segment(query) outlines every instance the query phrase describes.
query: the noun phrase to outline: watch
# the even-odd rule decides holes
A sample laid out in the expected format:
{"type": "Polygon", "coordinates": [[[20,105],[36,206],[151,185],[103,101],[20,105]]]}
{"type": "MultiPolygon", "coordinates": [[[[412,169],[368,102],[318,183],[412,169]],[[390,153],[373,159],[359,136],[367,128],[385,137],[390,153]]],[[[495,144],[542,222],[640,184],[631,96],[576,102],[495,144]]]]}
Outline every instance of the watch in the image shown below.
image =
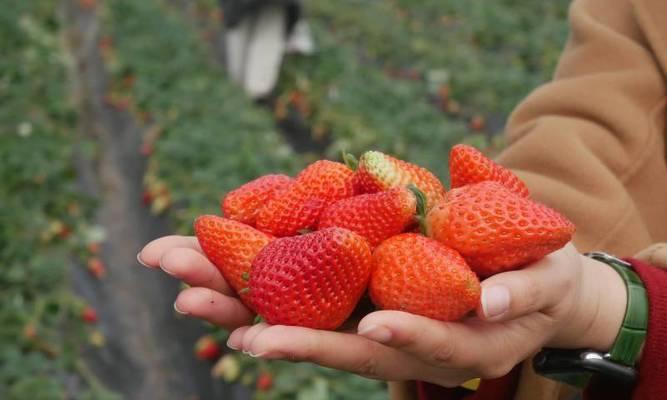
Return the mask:
{"type": "Polygon", "coordinates": [[[539,352],[533,359],[533,367],[538,374],[564,383],[583,388],[593,376],[607,378],[626,385],[631,385],[637,380],[636,362],[640,354],[646,335],[648,320],[648,301],[645,288],[639,277],[633,270],[629,263],[603,252],[591,252],[584,255],[604,263],[608,265],[620,274],[625,284],[628,298],[624,319],[618,334],[609,352],[603,353],[588,349],[569,350],[546,348],[539,352]]]}

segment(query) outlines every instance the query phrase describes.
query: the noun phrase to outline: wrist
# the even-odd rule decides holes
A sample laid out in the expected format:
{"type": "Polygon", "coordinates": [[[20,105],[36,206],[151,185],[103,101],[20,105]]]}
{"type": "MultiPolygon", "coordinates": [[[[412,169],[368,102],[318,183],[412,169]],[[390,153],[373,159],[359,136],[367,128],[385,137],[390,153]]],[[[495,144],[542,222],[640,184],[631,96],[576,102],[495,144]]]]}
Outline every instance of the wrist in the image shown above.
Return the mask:
{"type": "Polygon", "coordinates": [[[581,332],[584,342],[582,347],[589,348],[599,351],[606,352],[611,349],[623,323],[628,302],[628,296],[625,283],[619,273],[604,263],[587,257],[582,256],[584,260],[584,280],[587,281],[591,291],[595,295],[596,310],[589,315],[588,330],[581,332]]]}
{"type": "Polygon", "coordinates": [[[631,264],[606,253],[597,251],[585,254],[592,260],[579,262],[581,284],[576,287],[573,304],[578,311],[579,319],[572,317],[575,312],[571,312],[568,324],[573,332],[570,337],[580,336],[580,341],[567,342],[567,346],[560,345],[550,346],[555,348],[542,350],[533,360],[533,366],[537,372],[547,377],[583,388],[590,382],[591,376],[597,376],[609,382],[616,382],[619,389],[623,387],[631,388],[637,382],[638,376],[636,365],[641,356],[643,344],[646,337],[648,321],[648,302],[646,288],[631,264]],[[558,347],[576,347],[571,351],[558,349],[558,347]],[[590,301],[581,301],[587,296],[590,301]],[[576,325],[583,320],[585,325],[576,325]],[[578,328],[586,325],[586,329],[578,328]],[[593,303],[594,307],[586,306],[593,303]]]}
{"type": "Polygon", "coordinates": [[[627,292],[624,281],[616,271],[602,262],[580,255],[582,266],[582,272],[580,288],[580,295],[576,300],[571,320],[564,327],[565,333],[556,338],[555,343],[549,343],[550,346],[565,348],[587,348],[602,352],[606,352],[611,349],[623,323],[628,300],[627,292]]]}

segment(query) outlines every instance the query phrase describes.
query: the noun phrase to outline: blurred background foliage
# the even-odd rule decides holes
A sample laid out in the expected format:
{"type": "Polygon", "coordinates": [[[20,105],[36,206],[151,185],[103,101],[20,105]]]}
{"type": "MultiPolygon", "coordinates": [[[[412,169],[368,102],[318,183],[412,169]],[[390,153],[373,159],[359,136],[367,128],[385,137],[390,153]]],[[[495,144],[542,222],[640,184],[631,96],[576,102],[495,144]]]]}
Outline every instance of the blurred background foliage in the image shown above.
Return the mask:
{"type": "MultiPolygon", "coordinates": [[[[95,13],[102,26],[98,45],[111,79],[105,99],[109,106],[132,114],[145,133],[141,154],[148,158],[143,203],[155,213],[168,213],[177,232],[190,233],[191,222],[197,214],[219,212],[219,200],[225,192],[258,175],[278,171],[293,174],[309,162],[323,156],[336,159],[341,150],[359,153],[369,148],[385,151],[428,167],[445,180],[448,147],[457,142],[469,142],[492,154],[502,147],[502,127],[511,109],[533,88],[550,78],[567,33],[567,1],[501,0],[495,2],[443,0],[309,0],[305,6],[319,51],[311,56],[289,56],[285,62],[278,87],[270,100],[258,104],[249,100],[225,76],[224,68],[216,61],[214,41],[224,17],[214,0],[192,0],[186,13],[176,2],[164,0],[79,0],[81,9],[95,13]]],[[[71,265],[83,265],[96,278],[104,275],[103,265],[96,255],[104,233],[94,222],[95,200],[77,190],[73,153],[95,154],[95,143],[77,130],[78,111],[71,100],[71,82],[65,71],[69,60],[61,42],[62,25],[56,0],[7,0],[0,11],[0,285],[0,399],[115,398],[111,391],[102,388],[80,359],[81,350],[103,344],[103,339],[89,319],[82,317],[86,304],[71,293],[71,265]]],[[[216,377],[260,388],[254,396],[261,399],[383,399],[384,384],[304,364],[258,363],[238,355],[228,355],[226,374],[219,368],[216,377]],[[259,376],[270,373],[272,385],[259,386],[259,376]]]]}

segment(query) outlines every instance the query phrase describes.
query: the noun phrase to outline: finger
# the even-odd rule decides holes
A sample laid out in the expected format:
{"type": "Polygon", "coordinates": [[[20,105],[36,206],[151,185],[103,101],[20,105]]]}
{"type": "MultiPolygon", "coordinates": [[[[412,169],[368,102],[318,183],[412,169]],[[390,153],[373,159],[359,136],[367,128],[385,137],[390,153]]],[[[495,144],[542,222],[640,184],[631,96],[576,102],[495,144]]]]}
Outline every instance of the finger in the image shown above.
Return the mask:
{"type": "Polygon", "coordinates": [[[254,317],[252,313],[239,299],[227,296],[207,288],[197,287],[186,289],[180,292],[174,304],[175,309],[180,313],[203,319],[226,329],[234,329],[240,326],[249,325],[252,321],[254,317]]]}
{"type": "Polygon", "coordinates": [[[137,254],[138,262],[147,267],[158,267],[162,256],[168,249],[180,247],[190,248],[199,252],[203,252],[202,251],[197,240],[194,236],[186,236],[173,235],[161,237],[150,242],[137,254]]]}
{"type": "Polygon", "coordinates": [[[481,304],[477,311],[478,317],[490,321],[506,321],[525,315],[550,308],[561,302],[571,291],[572,287],[576,282],[576,267],[578,254],[567,248],[551,254],[522,270],[507,272],[495,275],[482,282],[481,304]]]}
{"type": "Polygon", "coordinates": [[[260,332],[269,327],[267,323],[261,322],[263,323],[258,323],[250,327],[244,334],[241,343],[241,348],[243,352],[253,357],[258,357],[262,354],[251,352],[250,345],[252,341],[260,332]]]}
{"type": "Polygon", "coordinates": [[[450,324],[420,316],[398,311],[378,311],[368,315],[360,321],[358,328],[359,335],[409,353],[431,365],[442,367],[451,367],[466,368],[471,366],[476,362],[475,357],[471,355],[469,345],[471,338],[466,338],[469,329],[462,324],[450,324]]]}
{"type": "Polygon", "coordinates": [[[536,313],[504,323],[488,322],[475,318],[471,318],[462,322],[447,323],[403,312],[393,311],[379,311],[368,315],[359,323],[359,335],[378,341],[409,354],[433,367],[458,371],[474,371],[476,376],[484,378],[495,378],[504,375],[519,362],[541,347],[551,335],[552,330],[551,321],[545,314],[536,313]]]}
{"type": "Polygon", "coordinates": [[[238,351],[242,351],[242,343],[243,337],[248,330],[252,326],[243,326],[234,330],[230,335],[227,342],[227,346],[232,349],[238,351]]]}
{"type": "Polygon", "coordinates": [[[424,380],[437,375],[434,369],[398,351],[357,335],[337,332],[290,326],[275,325],[265,327],[254,335],[247,348],[250,353],[269,359],[284,359],[292,361],[304,361],[311,362],[327,367],[350,372],[371,378],[390,380],[399,380],[416,379],[418,375],[424,380]]]}
{"type": "Polygon", "coordinates": [[[160,260],[160,268],[169,274],[185,282],[190,286],[203,287],[218,291],[229,296],[234,296],[235,292],[227,283],[217,268],[201,253],[191,248],[169,248],[162,256],[160,260]]]}

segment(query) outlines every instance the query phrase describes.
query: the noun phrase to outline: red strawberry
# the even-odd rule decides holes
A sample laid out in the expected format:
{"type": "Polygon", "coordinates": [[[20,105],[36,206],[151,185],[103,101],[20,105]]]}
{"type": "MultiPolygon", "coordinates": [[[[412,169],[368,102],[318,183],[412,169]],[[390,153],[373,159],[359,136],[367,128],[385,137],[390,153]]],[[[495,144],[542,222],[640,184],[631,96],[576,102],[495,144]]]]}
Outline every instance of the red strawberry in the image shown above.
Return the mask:
{"type": "Polygon", "coordinates": [[[470,120],[469,125],[470,129],[474,131],[480,131],[484,129],[486,125],[486,122],[484,116],[478,114],[473,116],[470,120]]]}
{"type": "Polygon", "coordinates": [[[104,278],[106,274],[106,267],[104,263],[100,258],[96,257],[89,258],[87,263],[87,267],[89,271],[95,278],[100,279],[104,278]]]}
{"type": "Polygon", "coordinates": [[[196,342],[195,347],[195,354],[198,359],[205,360],[213,361],[217,359],[221,354],[221,350],[220,346],[216,340],[212,336],[208,335],[204,335],[196,342]]]}
{"type": "Polygon", "coordinates": [[[227,282],[238,292],[243,293],[241,290],[248,287],[248,279],[253,259],[259,252],[263,248],[273,239],[268,235],[242,223],[213,215],[205,215],[198,217],[194,224],[195,233],[201,247],[208,258],[219,270],[227,282]]]}
{"type": "Polygon", "coordinates": [[[458,252],[432,239],[413,233],[405,233],[390,238],[379,245],[373,253],[373,270],[369,290],[372,301],[381,309],[400,310],[444,321],[457,321],[478,305],[481,291],[479,280],[458,252]]]}
{"type": "Polygon", "coordinates": [[[321,214],[326,207],[342,199],[350,197],[354,194],[353,180],[354,174],[352,170],[343,164],[326,160],[320,160],[305,168],[296,178],[295,182],[284,191],[260,209],[256,222],[257,228],[268,233],[278,236],[292,236],[303,230],[316,228],[321,214]]]}
{"type": "Polygon", "coordinates": [[[575,230],[574,226],[568,219],[549,207],[518,195],[497,182],[487,181],[451,190],[442,202],[435,205],[426,216],[425,225],[429,236],[459,251],[477,274],[484,277],[508,270],[512,270],[537,260],[562,247],[570,240],[575,230]]]}
{"type": "Polygon", "coordinates": [[[262,372],[259,376],[256,383],[256,388],[260,391],[267,391],[271,389],[273,385],[273,377],[270,373],[266,372],[262,372]]]}
{"type": "Polygon", "coordinates": [[[142,193],[142,204],[145,206],[150,206],[154,198],[153,194],[148,190],[144,190],[142,193]]]}
{"type": "Polygon", "coordinates": [[[409,225],[415,221],[416,203],[415,195],[407,188],[398,187],[387,191],[371,194],[366,194],[357,196],[339,201],[327,208],[322,215],[319,224],[319,229],[330,227],[339,227],[348,229],[366,238],[373,247],[378,245],[384,240],[403,231],[409,225]]]}
{"type": "Polygon", "coordinates": [[[101,246],[100,242],[92,242],[87,245],[88,252],[94,255],[100,254],[101,246]]]}
{"type": "Polygon", "coordinates": [[[143,156],[147,157],[153,154],[154,150],[154,146],[150,143],[143,143],[140,147],[140,154],[143,156]]]}
{"type": "Polygon", "coordinates": [[[96,323],[98,319],[97,313],[95,309],[90,306],[87,306],[82,310],[81,315],[81,319],[86,322],[92,324],[96,323]]]}
{"type": "Polygon", "coordinates": [[[427,198],[427,207],[429,208],[444,197],[445,193],[445,188],[435,175],[426,169],[413,164],[387,155],[376,151],[369,151],[361,155],[355,177],[355,186],[358,193],[373,193],[390,189],[396,187],[403,187],[409,184],[413,184],[423,192],[427,198]]]}
{"type": "Polygon", "coordinates": [[[97,3],[97,0],[79,0],[79,7],[84,10],[88,11],[91,10],[96,7],[97,3]]]}
{"type": "Polygon", "coordinates": [[[340,228],[328,228],[300,236],[280,238],[267,245],[255,258],[250,276],[250,297],[256,311],[260,315],[270,324],[294,325],[320,329],[336,329],[349,317],[366,288],[371,273],[371,247],[364,238],[351,231],[340,228]]]}
{"type": "Polygon", "coordinates": [[[254,225],[259,209],[278,194],[287,188],[294,180],[287,175],[274,174],[276,175],[265,175],[247,183],[228,193],[223,200],[221,206],[223,213],[225,217],[234,220],[250,225],[254,225]]]}
{"type": "Polygon", "coordinates": [[[24,328],[23,333],[23,337],[30,340],[37,338],[37,330],[34,324],[35,323],[28,323],[24,328]]]}
{"type": "Polygon", "coordinates": [[[492,160],[488,158],[475,148],[464,144],[460,144],[452,147],[449,160],[449,166],[452,188],[457,188],[465,185],[477,183],[484,181],[495,181],[505,186],[522,197],[529,197],[529,191],[523,182],[509,170],[499,165],[492,160]]]}

